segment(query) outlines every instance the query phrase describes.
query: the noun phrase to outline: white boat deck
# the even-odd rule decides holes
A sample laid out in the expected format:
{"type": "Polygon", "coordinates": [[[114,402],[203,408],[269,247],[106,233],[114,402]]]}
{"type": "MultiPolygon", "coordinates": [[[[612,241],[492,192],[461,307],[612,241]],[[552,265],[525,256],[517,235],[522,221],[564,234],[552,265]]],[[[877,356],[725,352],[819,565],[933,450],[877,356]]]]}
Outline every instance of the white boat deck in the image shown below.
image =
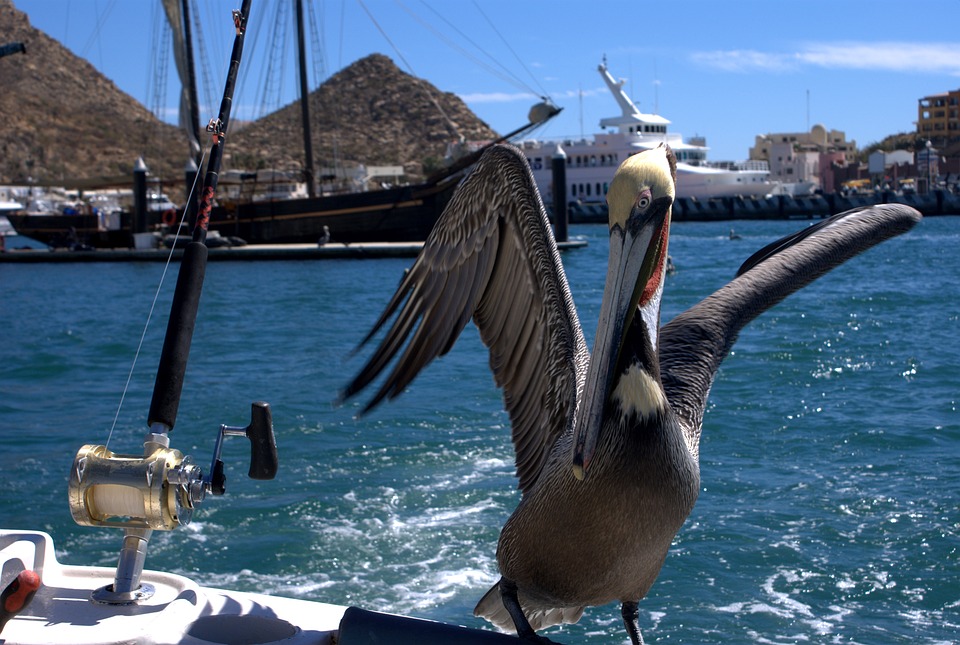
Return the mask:
{"type": "Polygon", "coordinates": [[[145,571],[141,581],[156,589],[153,596],[134,605],[107,605],[91,601],[92,590],[113,583],[114,568],[67,566],[57,561],[51,537],[43,532],[0,530],[0,557],[5,582],[23,569],[35,570],[42,578],[42,586],[24,612],[10,620],[3,629],[0,642],[25,645],[159,644],[204,645],[211,643],[270,643],[279,641],[291,645],[322,645],[333,643],[346,607],[302,600],[201,587],[186,577],[155,571],[145,571]]]}

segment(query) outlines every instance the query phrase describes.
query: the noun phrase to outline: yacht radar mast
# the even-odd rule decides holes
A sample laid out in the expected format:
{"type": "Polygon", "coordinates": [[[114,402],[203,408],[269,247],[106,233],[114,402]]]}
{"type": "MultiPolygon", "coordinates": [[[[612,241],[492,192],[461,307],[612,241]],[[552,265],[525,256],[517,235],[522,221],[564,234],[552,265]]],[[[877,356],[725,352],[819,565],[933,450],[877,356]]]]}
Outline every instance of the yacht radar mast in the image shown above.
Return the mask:
{"type": "Polygon", "coordinates": [[[670,121],[658,115],[642,113],[622,88],[625,84],[624,80],[617,80],[610,74],[604,57],[603,61],[598,65],[598,70],[611,93],[623,112],[620,116],[603,118],[600,122],[601,128],[616,127],[620,133],[631,134],[635,132],[651,132],[643,126],[659,126],[652,132],[666,133],[666,126],[670,124],[670,121]]]}

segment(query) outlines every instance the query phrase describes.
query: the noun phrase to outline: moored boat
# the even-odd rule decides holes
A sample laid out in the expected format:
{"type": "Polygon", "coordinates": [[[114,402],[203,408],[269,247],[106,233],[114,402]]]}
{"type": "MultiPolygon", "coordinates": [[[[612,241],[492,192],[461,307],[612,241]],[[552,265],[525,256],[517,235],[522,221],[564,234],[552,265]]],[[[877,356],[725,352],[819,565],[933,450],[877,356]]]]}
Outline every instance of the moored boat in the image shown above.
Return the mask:
{"type": "Polygon", "coordinates": [[[779,184],[771,180],[767,162],[748,161],[719,165],[707,161],[708,148],[703,138],[683,139],[682,135],[668,131],[670,121],[660,115],[641,112],[623,89],[623,81],[614,80],[604,60],[597,69],[621,110],[621,115],[601,119],[599,126],[615,130],[597,134],[590,138],[551,140],[526,140],[521,146],[531,165],[538,186],[546,203],[552,203],[554,187],[552,183],[551,162],[559,146],[566,156],[566,195],[568,200],[580,204],[604,203],[609,182],[620,163],[629,156],[665,143],[673,149],[677,157],[677,198],[707,199],[716,197],[761,196],[775,192],[779,184]]]}
{"type": "Polygon", "coordinates": [[[325,196],[251,201],[235,205],[232,209],[216,208],[211,215],[210,229],[226,236],[239,237],[252,244],[289,243],[316,243],[329,232],[328,240],[342,243],[423,241],[440,215],[461,176],[456,173],[442,181],[367,192],[338,194],[325,196]]]}
{"type": "Polygon", "coordinates": [[[108,204],[98,199],[54,199],[52,195],[41,194],[24,200],[26,204],[23,208],[7,211],[6,215],[18,234],[38,241],[53,247],[77,248],[111,248],[131,246],[132,238],[130,234],[130,214],[121,210],[118,204],[112,202],[108,204]]]}

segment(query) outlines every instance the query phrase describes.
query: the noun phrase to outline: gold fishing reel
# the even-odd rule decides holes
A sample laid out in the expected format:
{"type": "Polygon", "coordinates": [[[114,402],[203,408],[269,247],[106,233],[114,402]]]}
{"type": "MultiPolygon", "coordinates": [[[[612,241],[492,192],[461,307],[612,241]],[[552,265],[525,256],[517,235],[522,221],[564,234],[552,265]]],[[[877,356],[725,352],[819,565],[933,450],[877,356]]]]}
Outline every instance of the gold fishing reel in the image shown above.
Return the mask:
{"type": "Polygon", "coordinates": [[[114,453],[103,445],[85,445],[78,451],[72,467],[68,489],[70,511],[75,520],[79,525],[170,530],[190,522],[194,506],[204,498],[203,475],[199,468],[178,450],[159,446],[148,456],[123,455],[114,453]]]}
{"type": "Polygon", "coordinates": [[[255,479],[273,479],[277,470],[277,454],[269,404],[262,402],[252,404],[251,424],[246,427],[221,426],[216,442],[211,467],[206,476],[191,457],[169,447],[169,439],[167,434],[147,434],[143,456],[116,454],[103,445],[85,445],[78,451],[71,469],[68,487],[69,506],[74,519],[79,525],[139,529],[171,530],[190,522],[195,508],[208,494],[221,495],[225,492],[225,474],[220,456],[223,438],[229,436],[245,436],[251,441],[251,458],[249,476],[255,479]]]}

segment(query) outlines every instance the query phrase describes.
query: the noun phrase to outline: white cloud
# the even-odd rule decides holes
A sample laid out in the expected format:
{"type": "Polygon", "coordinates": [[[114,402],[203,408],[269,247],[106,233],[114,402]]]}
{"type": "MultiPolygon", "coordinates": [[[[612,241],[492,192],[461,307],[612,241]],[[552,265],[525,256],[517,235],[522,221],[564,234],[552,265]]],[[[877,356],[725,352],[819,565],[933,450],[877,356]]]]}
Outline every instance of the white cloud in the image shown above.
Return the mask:
{"type": "Polygon", "coordinates": [[[587,97],[597,96],[598,95],[609,96],[609,90],[604,87],[597,87],[599,88],[587,89],[573,89],[567,90],[551,95],[555,99],[565,99],[579,98],[580,96],[587,97]]]}
{"type": "Polygon", "coordinates": [[[798,54],[798,58],[807,63],[824,67],[880,70],[917,73],[942,73],[955,74],[960,73],[960,44],[944,43],[927,43],[880,42],[876,43],[841,43],[833,44],[823,43],[810,45],[806,50],[798,54]]]}
{"type": "Polygon", "coordinates": [[[488,93],[478,92],[476,93],[462,93],[457,95],[464,101],[469,104],[486,103],[502,103],[520,101],[529,101],[533,98],[529,92],[508,93],[502,92],[492,92],[488,93]]]}
{"type": "MultiPolygon", "coordinates": [[[[467,104],[496,103],[503,103],[520,101],[525,102],[535,101],[539,98],[528,92],[518,92],[514,93],[496,92],[486,93],[478,92],[476,93],[461,93],[457,95],[467,104]]],[[[581,94],[581,90],[567,90],[551,94],[551,98],[555,100],[578,98],[581,94]]],[[[592,89],[582,90],[582,95],[586,97],[609,93],[605,88],[596,88],[592,89]]]]}
{"type": "Polygon", "coordinates": [[[813,43],[803,46],[799,51],[791,53],[764,52],[753,50],[722,50],[691,53],[691,60],[697,64],[727,72],[791,72],[810,66],[832,69],[852,69],[897,72],[960,75],[960,43],[912,43],[891,41],[869,43],[861,42],[813,43]]]}
{"type": "Polygon", "coordinates": [[[690,57],[694,63],[728,72],[752,72],[756,71],[777,72],[791,71],[797,68],[797,62],[794,56],[783,54],[768,53],[751,50],[728,50],[726,51],[694,52],[690,57]]]}

